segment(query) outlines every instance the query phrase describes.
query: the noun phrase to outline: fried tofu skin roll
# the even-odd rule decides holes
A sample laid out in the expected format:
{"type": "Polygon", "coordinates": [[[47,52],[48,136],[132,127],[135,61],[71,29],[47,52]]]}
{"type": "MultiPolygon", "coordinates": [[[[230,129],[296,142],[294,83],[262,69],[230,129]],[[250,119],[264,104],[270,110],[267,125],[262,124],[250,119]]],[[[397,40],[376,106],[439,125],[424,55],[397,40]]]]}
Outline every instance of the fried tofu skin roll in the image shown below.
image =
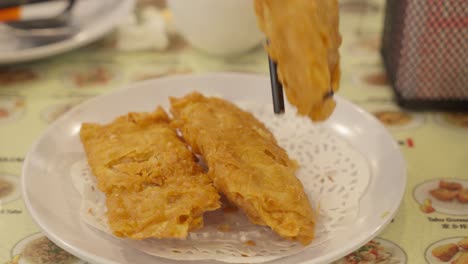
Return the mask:
{"type": "Polygon", "coordinates": [[[339,87],[340,75],[340,63],[339,48],[342,41],[339,32],[339,11],[338,0],[290,0],[286,1],[270,0],[255,0],[255,9],[259,26],[269,40],[266,49],[270,57],[277,62],[279,79],[283,85],[289,102],[297,107],[300,115],[309,116],[312,120],[319,121],[327,119],[332,113],[335,107],[334,99],[327,95],[332,91],[337,91],[339,87]]]}
{"type": "Polygon", "coordinates": [[[240,109],[233,104],[224,100],[212,97],[208,98],[198,93],[193,93],[183,98],[177,99],[171,97],[172,111],[174,118],[173,125],[181,130],[184,138],[192,147],[193,151],[201,154],[206,161],[209,169],[209,174],[213,181],[216,188],[228,198],[233,204],[242,209],[253,223],[268,226],[284,238],[297,240],[304,244],[309,244],[314,236],[314,228],[315,220],[314,213],[301,183],[295,176],[297,165],[277,143],[271,132],[251,114],[240,109]]]}
{"type": "Polygon", "coordinates": [[[116,236],[134,239],[157,238],[185,238],[189,231],[199,228],[203,225],[203,213],[220,207],[218,194],[208,176],[202,173],[201,167],[195,162],[195,158],[184,142],[179,139],[174,129],[170,126],[168,117],[162,108],[158,108],[154,113],[132,113],[119,117],[109,124],[105,125],[87,123],[83,124],[80,133],[81,140],[84,146],[88,161],[93,173],[97,179],[98,187],[106,196],[107,213],[109,226],[116,236]]]}

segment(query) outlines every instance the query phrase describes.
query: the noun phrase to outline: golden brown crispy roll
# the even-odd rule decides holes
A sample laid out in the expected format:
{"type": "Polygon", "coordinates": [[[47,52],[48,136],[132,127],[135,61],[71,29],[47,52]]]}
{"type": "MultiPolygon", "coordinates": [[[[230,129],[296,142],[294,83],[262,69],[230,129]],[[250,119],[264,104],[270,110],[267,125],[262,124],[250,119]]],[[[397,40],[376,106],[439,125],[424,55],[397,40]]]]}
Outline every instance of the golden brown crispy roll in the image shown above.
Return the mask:
{"type": "Polygon", "coordinates": [[[221,192],[233,203],[244,211],[252,222],[256,224],[269,226],[280,235],[289,239],[296,239],[305,244],[310,243],[314,236],[314,226],[315,220],[313,211],[301,183],[295,176],[297,165],[277,143],[271,132],[251,114],[240,109],[229,102],[218,98],[207,98],[197,92],[183,98],[171,100],[174,125],[180,129],[185,139],[192,147],[194,151],[203,155],[209,167],[209,174],[213,181],[216,188],[221,192]]]}
{"type": "Polygon", "coordinates": [[[177,136],[175,130],[170,127],[168,115],[159,107],[154,113],[130,113],[115,120],[109,124],[105,125],[86,123],[82,125],[80,136],[86,152],[89,164],[97,180],[98,188],[106,194],[107,215],[110,227],[115,235],[134,239],[155,238],[181,238],[186,237],[188,232],[202,226],[203,222],[202,214],[206,211],[214,210],[220,207],[218,194],[208,176],[204,174],[185,144],[177,136]]]}
{"type": "Polygon", "coordinates": [[[308,116],[313,120],[323,120],[328,118],[335,108],[335,101],[330,97],[325,96],[332,90],[337,91],[339,86],[340,74],[340,59],[338,50],[341,44],[341,37],[339,33],[339,9],[337,0],[290,0],[286,1],[270,0],[255,0],[255,8],[260,29],[265,33],[270,43],[266,46],[268,54],[278,65],[279,78],[283,85],[289,101],[298,108],[299,114],[308,116]]]}

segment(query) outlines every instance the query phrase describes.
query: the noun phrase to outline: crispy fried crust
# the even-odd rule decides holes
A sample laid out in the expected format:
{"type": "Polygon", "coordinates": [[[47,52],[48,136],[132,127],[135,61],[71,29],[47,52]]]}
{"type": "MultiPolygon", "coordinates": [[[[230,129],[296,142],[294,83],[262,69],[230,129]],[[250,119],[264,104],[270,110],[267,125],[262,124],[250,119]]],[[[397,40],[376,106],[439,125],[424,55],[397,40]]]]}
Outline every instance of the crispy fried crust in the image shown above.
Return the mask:
{"type": "Polygon", "coordinates": [[[286,1],[270,0],[255,0],[255,8],[260,29],[264,32],[269,40],[266,50],[271,58],[278,63],[278,70],[279,78],[285,88],[286,94],[289,101],[298,108],[299,114],[309,116],[313,121],[325,120],[330,116],[336,106],[333,98],[323,99],[330,90],[337,91],[339,87],[340,73],[340,60],[338,50],[341,44],[341,37],[339,33],[339,9],[337,0],[290,0],[286,1]]]}
{"type": "Polygon", "coordinates": [[[192,154],[187,147],[177,136],[175,130],[170,127],[168,115],[160,108],[153,113],[130,113],[115,120],[111,124],[103,125],[86,123],[82,125],[80,136],[86,152],[89,164],[98,181],[98,188],[106,194],[107,213],[109,225],[115,235],[134,239],[155,238],[182,238],[187,236],[188,231],[201,227],[203,223],[202,213],[219,207],[219,196],[208,176],[202,173],[201,169],[196,163],[192,154]]]}
{"type": "Polygon", "coordinates": [[[306,245],[313,239],[315,218],[311,206],[301,183],[295,176],[297,165],[277,143],[270,131],[250,113],[243,111],[234,105],[224,100],[216,98],[207,98],[196,92],[180,99],[171,98],[172,112],[175,116],[173,124],[180,129],[186,141],[192,146],[193,150],[203,155],[209,167],[209,174],[212,178],[216,188],[221,192],[233,203],[244,211],[252,222],[256,224],[269,226],[280,235],[289,239],[296,239],[306,245]]]}

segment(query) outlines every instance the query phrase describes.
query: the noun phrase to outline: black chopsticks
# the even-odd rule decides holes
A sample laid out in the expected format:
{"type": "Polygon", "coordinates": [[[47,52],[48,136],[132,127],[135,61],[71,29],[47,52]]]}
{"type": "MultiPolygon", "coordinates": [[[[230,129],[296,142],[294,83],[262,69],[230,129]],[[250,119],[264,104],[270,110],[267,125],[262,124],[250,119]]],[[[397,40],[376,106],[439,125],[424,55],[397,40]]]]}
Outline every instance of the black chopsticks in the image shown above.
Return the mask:
{"type": "MultiPolygon", "coordinates": [[[[277,70],[277,63],[272,60],[268,55],[269,69],[271,84],[273,104],[273,109],[275,114],[281,114],[285,112],[284,102],[283,87],[280,81],[279,80],[277,70]]],[[[323,99],[324,101],[333,97],[334,96],[334,92],[332,88],[329,91],[324,94],[323,99]]]]}
{"type": "Polygon", "coordinates": [[[280,114],[285,112],[284,103],[283,87],[280,81],[279,80],[277,72],[277,63],[273,61],[270,57],[268,57],[269,65],[269,69],[271,84],[272,93],[273,105],[273,109],[275,114],[280,114]]]}

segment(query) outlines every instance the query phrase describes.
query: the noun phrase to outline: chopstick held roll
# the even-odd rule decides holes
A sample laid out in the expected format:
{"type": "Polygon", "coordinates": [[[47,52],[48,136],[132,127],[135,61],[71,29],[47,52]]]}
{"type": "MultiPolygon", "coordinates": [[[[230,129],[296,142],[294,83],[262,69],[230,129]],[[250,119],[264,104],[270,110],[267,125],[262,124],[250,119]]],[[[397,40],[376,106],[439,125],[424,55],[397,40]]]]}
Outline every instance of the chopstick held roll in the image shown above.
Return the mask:
{"type": "Polygon", "coordinates": [[[279,79],[283,85],[289,102],[297,107],[299,115],[309,116],[312,120],[319,121],[327,119],[335,109],[335,101],[330,95],[339,89],[340,71],[340,59],[338,50],[341,44],[341,37],[339,33],[339,9],[337,0],[290,0],[286,1],[272,0],[255,0],[255,9],[259,26],[269,40],[266,50],[271,58],[277,62],[279,79]]]}

